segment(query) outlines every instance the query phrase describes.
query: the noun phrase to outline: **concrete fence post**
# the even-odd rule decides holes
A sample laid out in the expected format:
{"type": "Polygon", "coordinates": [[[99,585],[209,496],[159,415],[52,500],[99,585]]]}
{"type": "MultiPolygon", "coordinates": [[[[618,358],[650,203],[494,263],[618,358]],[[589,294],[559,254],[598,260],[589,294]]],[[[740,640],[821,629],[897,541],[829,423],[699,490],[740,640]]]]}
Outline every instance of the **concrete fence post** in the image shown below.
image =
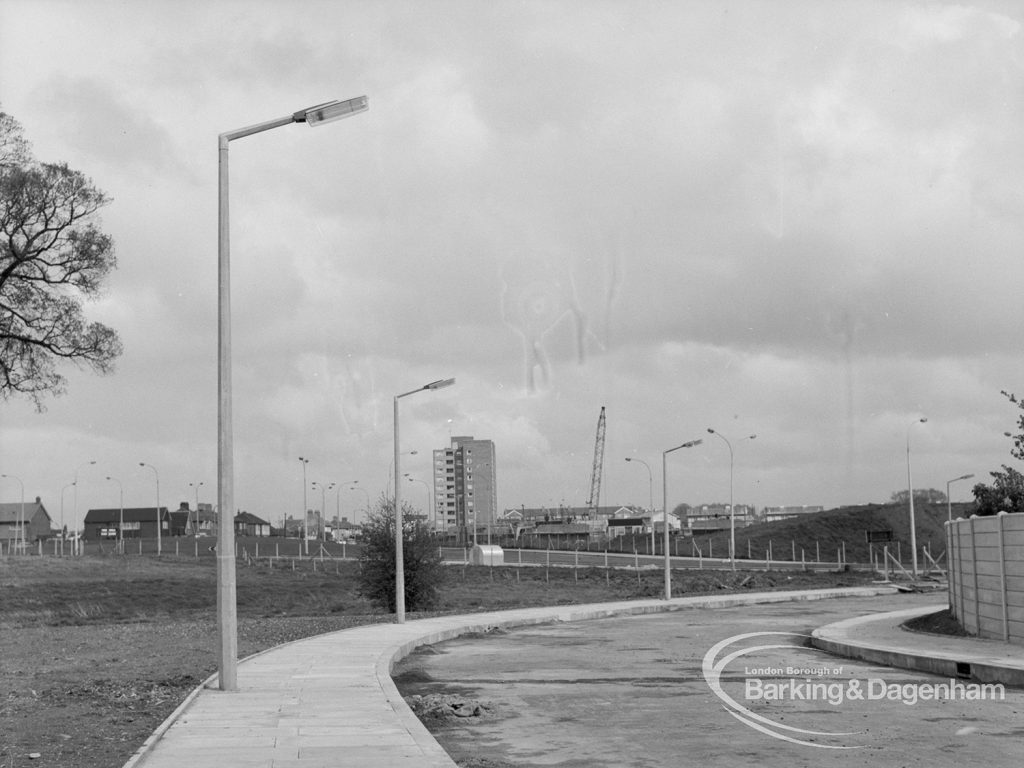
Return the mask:
{"type": "Polygon", "coordinates": [[[946,550],[949,554],[948,559],[947,600],[950,612],[953,618],[957,618],[958,614],[956,604],[956,581],[958,577],[957,569],[959,566],[958,559],[954,553],[953,542],[954,532],[957,524],[953,522],[948,522],[945,527],[946,543],[946,550]]]}
{"type": "Polygon", "coordinates": [[[974,634],[980,635],[980,621],[979,604],[978,581],[978,567],[975,524],[977,516],[972,514],[969,521],[969,525],[971,541],[972,568],[973,578],[974,602],[974,615],[975,619],[974,634]]]}
{"type": "Polygon", "coordinates": [[[956,525],[956,555],[958,566],[957,589],[958,589],[957,612],[957,619],[962,622],[965,614],[964,575],[965,577],[962,554],[963,542],[962,543],[963,521],[958,521],[956,525]]]}
{"type": "Polygon", "coordinates": [[[1006,554],[1004,546],[1004,524],[1006,517],[1006,512],[1000,511],[997,516],[998,548],[1001,605],[1002,609],[1003,640],[1008,643],[1010,638],[1009,625],[1009,612],[1007,586],[1006,563],[1006,554]]]}

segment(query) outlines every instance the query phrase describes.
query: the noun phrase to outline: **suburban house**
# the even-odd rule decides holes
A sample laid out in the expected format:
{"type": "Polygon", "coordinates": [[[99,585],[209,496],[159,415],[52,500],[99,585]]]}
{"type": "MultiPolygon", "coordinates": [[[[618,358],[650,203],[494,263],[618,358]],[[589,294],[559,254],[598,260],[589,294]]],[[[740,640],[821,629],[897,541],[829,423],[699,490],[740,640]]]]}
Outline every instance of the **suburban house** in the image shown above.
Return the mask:
{"type": "Polygon", "coordinates": [[[234,521],[235,534],[239,536],[246,536],[267,537],[271,535],[271,524],[252,514],[247,512],[242,512],[235,516],[234,521]]]}
{"type": "Polygon", "coordinates": [[[54,535],[52,528],[52,520],[41,501],[38,495],[33,502],[10,502],[0,503],[0,540],[8,544],[23,539],[28,544],[54,535]]]}
{"type": "Polygon", "coordinates": [[[191,509],[188,502],[181,502],[179,508],[170,514],[170,528],[172,536],[216,536],[216,515],[211,504],[201,502],[196,510],[191,509]]]}
{"type": "Polygon", "coordinates": [[[92,509],[87,512],[84,523],[83,539],[90,541],[149,538],[155,539],[157,535],[157,519],[161,522],[161,535],[168,535],[170,531],[170,515],[166,507],[146,507],[144,508],[132,508],[92,509]]]}
{"type": "Polygon", "coordinates": [[[350,522],[347,517],[342,517],[339,522],[336,516],[327,528],[327,532],[331,540],[337,541],[355,539],[361,534],[361,526],[357,524],[350,522]]]}

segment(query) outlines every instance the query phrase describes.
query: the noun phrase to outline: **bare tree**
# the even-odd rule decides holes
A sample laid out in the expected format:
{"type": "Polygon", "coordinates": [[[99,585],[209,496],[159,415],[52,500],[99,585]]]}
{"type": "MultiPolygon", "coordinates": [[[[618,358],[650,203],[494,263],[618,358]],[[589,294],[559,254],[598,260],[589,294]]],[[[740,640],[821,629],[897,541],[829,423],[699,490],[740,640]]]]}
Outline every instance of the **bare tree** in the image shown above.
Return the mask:
{"type": "Polygon", "coordinates": [[[85,175],[62,164],[39,163],[33,158],[18,121],[0,111],[0,397],[28,396],[41,411],[43,396],[63,394],[66,379],[56,370],[58,361],[72,361],[102,374],[109,373],[122,348],[116,331],[98,322],[86,322],[81,301],[97,296],[104,279],[116,266],[113,241],[96,226],[96,212],[110,201],[85,175]]]}

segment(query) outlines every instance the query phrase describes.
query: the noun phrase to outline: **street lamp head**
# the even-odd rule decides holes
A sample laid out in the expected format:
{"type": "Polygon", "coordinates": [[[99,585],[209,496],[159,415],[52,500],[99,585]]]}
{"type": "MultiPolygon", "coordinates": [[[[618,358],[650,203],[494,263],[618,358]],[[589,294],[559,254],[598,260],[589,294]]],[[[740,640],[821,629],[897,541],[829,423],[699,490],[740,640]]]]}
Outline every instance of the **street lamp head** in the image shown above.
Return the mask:
{"type": "Polygon", "coordinates": [[[296,122],[304,122],[313,127],[326,123],[336,121],[368,110],[368,99],[366,95],[343,101],[335,100],[307,108],[294,113],[292,118],[296,122]]]}
{"type": "Polygon", "coordinates": [[[703,443],[702,439],[696,439],[683,444],[681,447],[684,448],[694,447],[703,443]]]}
{"type": "Polygon", "coordinates": [[[423,389],[434,390],[453,385],[456,381],[453,377],[448,379],[438,380],[430,383],[424,386],[423,389]]]}
{"type": "Polygon", "coordinates": [[[920,423],[927,423],[928,420],[927,417],[923,417],[919,419],[920,423]]]}
{"type": "Polygon", "coordinates": [[[711,428],[707,428],[707,432],[711,434],[715,434],[715,430],[711,428]]]}

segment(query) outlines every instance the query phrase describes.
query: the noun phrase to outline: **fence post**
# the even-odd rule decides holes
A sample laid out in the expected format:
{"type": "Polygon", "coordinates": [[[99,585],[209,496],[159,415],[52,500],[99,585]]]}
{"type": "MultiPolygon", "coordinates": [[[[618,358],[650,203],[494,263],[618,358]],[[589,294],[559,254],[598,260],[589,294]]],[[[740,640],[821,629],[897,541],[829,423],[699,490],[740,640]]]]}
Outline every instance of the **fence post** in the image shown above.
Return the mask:
{"type": "Polygon", "coordinates": [[[997,514],[998,528],[999,571],[1001,587],[1002,620],[1003,626],[1003,640],[1008,643],[1010,639],[1009,625],[1008,602],[1006,571],[1006,554],[1004,548],[1004,523],[1006,515],[1006,511],[1001,511],[997,514]]]}
{"type": "Polygon", "coordinates": [[[962,521],[958,520],[956,524],[957,553],[956,556],[958,568],[958,577],[957,575],[959,594],[959,601],[957,607],[956,617],[959,621],[963,622],[964,606],[964,593],[963,578],[962,553],[962,541],[961,537],[962,521]]]}
{"type": "Polygon", "coordinates": [[[975,533],[975,522],[977,515],[971,515],[969,524],[971,536],[972,567],[973,575],[974,601],[975,629],[975,634],[980,636],[980,616],[979,611],[978,578],[978,570],[976,538],[975,533]]]}

